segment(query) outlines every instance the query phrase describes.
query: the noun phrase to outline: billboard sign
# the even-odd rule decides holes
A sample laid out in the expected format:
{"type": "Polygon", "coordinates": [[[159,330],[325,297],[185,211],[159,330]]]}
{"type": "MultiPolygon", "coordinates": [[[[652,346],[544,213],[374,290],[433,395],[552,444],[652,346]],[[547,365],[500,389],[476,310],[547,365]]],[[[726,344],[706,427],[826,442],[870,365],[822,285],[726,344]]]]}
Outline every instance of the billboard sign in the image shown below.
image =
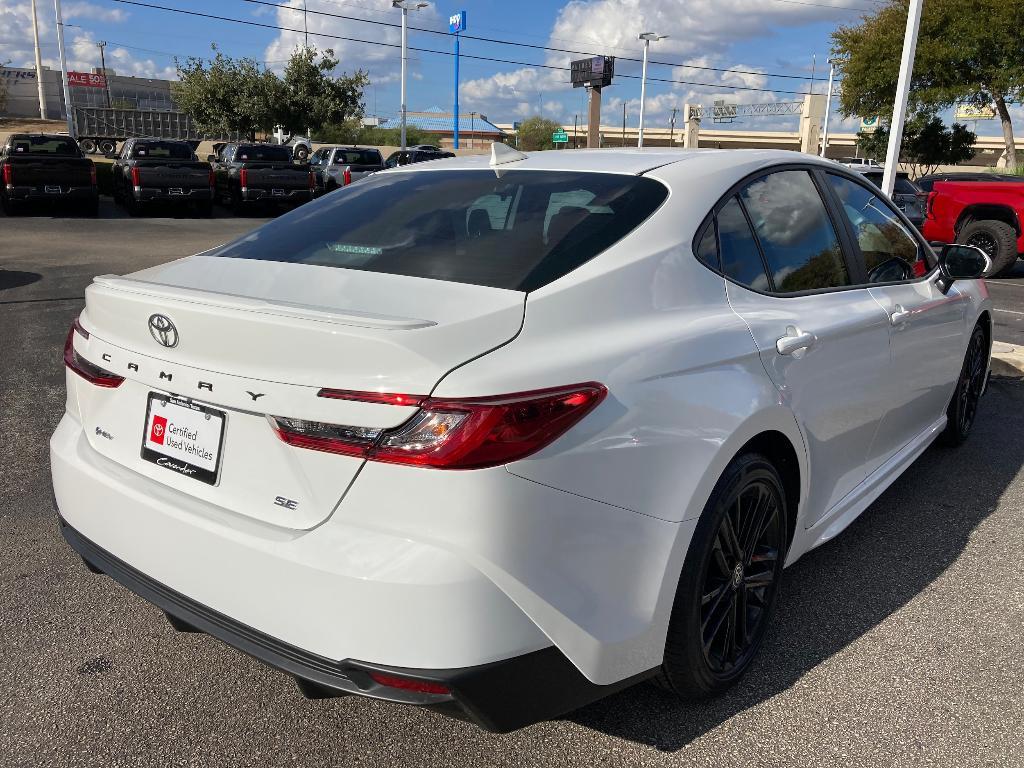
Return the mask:
{"type": "Polygon", "coordinates": [[[449,31],[453,34],[457,34],[466,31],[467,13],[464,9],[451,15],[449,19],[449,31]]]}
{"type": "Polygon", "coordinates": [[[871,117],[865,117],[861,119],[861,125],[860,123],[861,132],[873,132],[880,126],[880,116],[873,116],[871,117]]]}
{"type": "Polygon", "coordinates": [[[571,83],[574,88],[586,86],[603,87],[611,84],[614,73],[614,57],[602,56],[595,56],[586,59],[571,61],[571,83]]]}
{"type": "Polygon", "coordinates": [[[982,120],[991,120],[995,118],[996,114],[994,109],[991,105],[980,106],[969,104],[957,104],[955,112],[955,119],[967,121],[982,120]]]}
{"type": "Polygon", "coordinates": [[[106,79],[104,75],[91,73],[68,71],[68,82],[70,86],[103,88],[106,87],[106,79]]]}

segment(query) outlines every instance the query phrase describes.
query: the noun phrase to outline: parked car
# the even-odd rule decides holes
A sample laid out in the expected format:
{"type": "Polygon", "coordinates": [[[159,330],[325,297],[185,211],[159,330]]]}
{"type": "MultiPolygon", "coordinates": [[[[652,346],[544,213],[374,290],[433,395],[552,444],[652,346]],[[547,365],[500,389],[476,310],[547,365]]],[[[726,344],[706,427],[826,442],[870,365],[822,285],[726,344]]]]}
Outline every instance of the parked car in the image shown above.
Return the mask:
{"type": "Polygon", "coordinates": [[[968,244],[981,248],[992,261],[987,276],[998,276],[1012,271],[1020,254],[1024,253],[1024,233],[1020,224],[1024,221],[1024,184],[1013,184],[1002,181],[982,182],[936,181],[927,201],[927,215],[923,231],[928,240],[944,243],[954,242],[968,244]]]}
{"type": "Polygon", "coordinates": [[[309,157],[309,166],[314,174],[317,194],[322,194],[354,182],[368,175],[384,169],[384,161],[378,149],[370,148],[329,146],[318,149],[309,157]]]}
{"type": "Polygon", "coordinates": [[[237,144],[229,143],[222,148],[219,154],[210,156],[215,178],[215,190],[218,200],[238,213],[253,205],[300,205],[312,199],[315,186],[314,174],[306,165],[294,164],[290,147],[270,144],[245,143],[237,144]]]}
{"type": "MultiPolygon", "coordinates": [[[[376,173],[213,250],[129,275],[95,278],[65,344],[67,411],[49,443],[53,486],[63,535],[88,563],[161,608],[178,630],[203,631],[295,677],[310,698],[354,694],[433,708],[502,732],[555,716],[648,678],[685,698],[715,695],[737,682],[757,655],[774,611],[783,567],[839,534],[938,438],[954,446],[968,439],[988,377],[993,311],[981,274],[989,259],[975,247],[953,245],[937,256],[899,210],[863,177],[833,163],[784,151],[520,152],[495,144],[490,165],[478,156],[376,173]]],[[[789,636],[778,652],[799,655],[802,636],[789,636]]],[[[822,628],[847,605],[821,605],[822,628]]]]}
{"type": "Polygon", "coordinates": [[[431,152],[440,152],[444,151],[440,147],[436,145],[424,144],[413,145],[408,149],[415,150],[431,152]]]}
{"type": "Polygon", "coordinates": [[[9,135],[0,152],[0,204],[8,215],[19,212],[21,204],[40,201],[72,206],[88,215],[95,216],[98,212],[98,194],[95,165],[83,153],[74,139],[67,135],[34,133],[16,133],[9,135]]]}
{"type": "MultiPolygon", "coordinates": [[[[920,230],[924,223],[927,194],[914,183],[906,172],[897,172],[894,182],[894,191],[891,198],[916,228],[920,230]]],[[[882,188],[884,171],[880,169],[855,168],[880,189],[882,188]]]]}
{"type": "Polygon", "coordinates": [[[863,168],[882,168],[874,159],[858,157],[841,157],[836,159],[836,162],[856,170],[863,168]]]}
{"type": "Polygon", "coordinates": [[[1024,177],[1007,174],[1002,174],[987,172],[951,172],[947,173],[938,173],[926,175],[914,180],[923,191],[930,193],[933,189],[936,182],[943,181],[970,182],[999,182],[1024,183],[1024,177]]]}
{"type": "Polygon", "coordinates": [[[200,215],[209,216],[212,212],[215,178],[210,163],[199,162],[189,142],[158,139],[130,139],[125,142],[112,167],[112,188],[115,201],[125,206],[130,213],[137,216],[144,206],[152,204],[191,204],[200,215]]]}
{"type": "Polygon", "coordinates": [[[422,162],[446,158],[456,157],[454,153],[448,152],[425,150],[410,149],[403,151],[399,150],[392,153],[385,162],[385,168],[392,168],[422,162]]]}

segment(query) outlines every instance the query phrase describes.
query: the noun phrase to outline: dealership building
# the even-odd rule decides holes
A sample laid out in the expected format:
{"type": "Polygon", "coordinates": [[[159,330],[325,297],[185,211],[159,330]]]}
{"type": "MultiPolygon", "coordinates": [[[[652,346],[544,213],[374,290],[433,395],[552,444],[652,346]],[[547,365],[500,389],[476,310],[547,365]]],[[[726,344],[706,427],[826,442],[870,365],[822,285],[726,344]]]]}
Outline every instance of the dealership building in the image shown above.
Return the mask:
{"type": "MultiPolygon", "coordinates": [[[[69,72],[71,104],[75,107],[104,107],[111,106],[128,109],[169,110],[176,109],[171,94],[172,81],[119,75],[113,70],[108,68],[104,79],[102,69],[96,68],[89,72],[69,72]]],[[[40,118],[36,70],[32,68],[0,67],[0,80],[7,89],[7,105],[3,114],[9,117],[40,118]]],[[[61,71],[43,67],[42,78],[47,117],[51,119],[66,118],[61,71]]]]}

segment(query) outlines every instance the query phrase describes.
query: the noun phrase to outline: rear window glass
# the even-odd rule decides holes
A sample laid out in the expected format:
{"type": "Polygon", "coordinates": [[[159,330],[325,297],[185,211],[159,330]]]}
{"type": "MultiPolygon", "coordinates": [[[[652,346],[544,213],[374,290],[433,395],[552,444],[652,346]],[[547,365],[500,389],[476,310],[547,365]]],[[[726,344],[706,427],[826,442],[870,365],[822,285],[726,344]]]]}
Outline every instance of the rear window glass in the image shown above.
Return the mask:
{"type": "Polygon", "coordinates": [[[535,290],[578,268],[640,225],[666,198],[668,189],[655,180],[629,175],[556,171],[492,170],[449,171],[376,174],[302,207],[211,253],[217,256],[310,264],[427,278],[523,291],[535,290]]]}
{"type": "Polygon", "coordinates": [[[192,160],[193,152],[190,145],[173,142],[148,142],[143,144],[137,144],[132,151],[133,157],[146,157],[185,160],[192,160]]]}
{"type": "Polygon", "coordinates": [[[264,145],[240,145],[235,155],[235,161],[246,162],[291,162],[292,156],[290,148],[282,146],[264,145]]]}
{"type": "Polygon", "coordinates": [[[335,164],[358,165],[378,165],[382,163],[382,159],[380,153],[375,150],[346,150],[335,153],[335,164]]]}
{"type": "Polygon", "coordinates": [[[12,152],[16,154],[43,154],[65,156],[75,156],[79,154],[78,144],[71,138],[45,136],[22,136],[12,138],[11,143],[12,152]]]}

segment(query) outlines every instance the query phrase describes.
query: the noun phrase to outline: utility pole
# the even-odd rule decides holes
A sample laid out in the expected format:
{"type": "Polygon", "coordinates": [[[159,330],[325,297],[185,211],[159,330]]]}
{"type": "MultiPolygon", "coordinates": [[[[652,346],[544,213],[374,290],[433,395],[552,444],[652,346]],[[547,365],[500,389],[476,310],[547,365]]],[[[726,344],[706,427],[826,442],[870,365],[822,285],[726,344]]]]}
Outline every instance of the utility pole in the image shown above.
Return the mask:
{"type": "Polygon", "coordinates": [[[64,38],[64,26],[61,8],[61,0],[54,0],[58,42],[59,55],[61,66],[64,98],[68,132],[70,136],[74,138],[76,134],[71,101],[64,38]]]}
{"type": "Polygon", "coordinates": [[[883,191],[891,197],[894,187],[906,115],[907,104],[921,17],[923,0],[910,0],[906,30],[892,118],[883,179],[883,191]]]}
{"type": "Polygon", "coordinates": [[[835,67],[834,60],[830,57],[828,60],[830,67],[828,88],[824,123],[822,139],[821,157],[826,157],[828,143],[830,115],[833,92],[835,67]]]}
{"type": "Polygon", "coordinates": [[[426,2],[415,2],[411,0],[392,0],[392,7],[401,9],[402,13],[401,38],[401,71],[400,104],[401,150],[407,150],[406,130],[407,126],[407,113],[406,92],[408,51],[407,42],[407,18],[409,10],[417,10],[426,6],[426,2]]]}
{"type": "Polygon", "coordinates": [[[304,46],[307,50],[309,46],[308,37],[308,12],[306,0],[303,0],[303,10],[304,32],[304,46]]]}
{"type": "Polygon", "coordinates": [[[31,0],[32,25],[33,31],[35,55],[35,65],[40,116],[43,120],[47,119],[47,113],[42,70],[36,7],[36,0],[31,0]]]}
{"type": "Polygon", "coordinates": [[[641,84],[640,109],[639,117],[638,138],[637,148],[643,148],[644,128],[644,109],[647,69],[649,48],[651,41],[658,41],[666,38],[667,36],[657,34],[653,32],[643,32],[637,37],[644,42],[641,84]]]}
{"type": "Polygon", "coordinates": [[[103,74],[107,105],[108,109],[112,108],[112,101],[109,80],[107,76],[107,71],[105,65],[105,47],[108,43],[105,41],[101,41],[95,44],[99,47],[101,59],[101,69],[103,74]]]}
{"type": "Polygon", "coordinates": [[[577,141],[578,119],[579,115],[575,113],[574,118],[573,143],[573,148],[576,149],[577,147],[577,141]]]}
{"type": "Polygon", "coordinates": [[[678,110],[677,108],[673,108],[670,120],[670,130],[669,145],[670,149],[673,146],[674,130],[675,123],[678,110]]]}

